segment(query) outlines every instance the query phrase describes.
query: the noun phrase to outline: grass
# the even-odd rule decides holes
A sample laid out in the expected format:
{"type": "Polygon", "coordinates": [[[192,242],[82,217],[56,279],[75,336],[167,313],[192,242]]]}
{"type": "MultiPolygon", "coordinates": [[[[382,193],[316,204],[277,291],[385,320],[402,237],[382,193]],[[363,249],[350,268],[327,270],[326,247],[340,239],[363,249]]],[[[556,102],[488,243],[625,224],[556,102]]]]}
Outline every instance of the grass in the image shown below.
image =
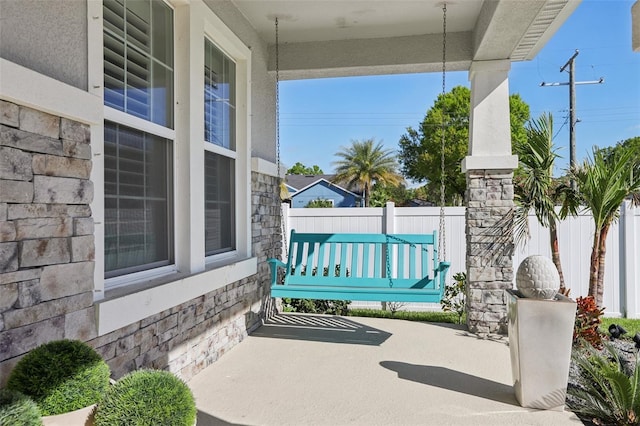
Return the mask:
{"type": "Polygon", "coordinates": [[[608,336],[608,327],[612,324],[616,324],[621,326],[628,332],[624,336],[624,338],[631,339],[636,333],[640,333],[640,319],[622,318],[601,318],[601,324],[599,328],[601,332],[608,336]]]}
{"type": "MultiPolygon", "coordinates": [[[[458,315],[452,312],[432,312],[398,311],[394,313],[387,310],[365,309],[349,309],[348,316],[371,317],[378,318],[399,319],[411,321],[432,322],[451,323],[458,324],[458,315]]],[[[628,332],[623,337],[630,340],[636,333],[640,333],[640,319],[620,318],[607,318],[603,317],[601,320],[600,331],[604,334],[608,336],[608,327],[612,324],[616,324],[621,326],[628,332]]],[[[464,316],[461,323],[465,322],[464,316]]]]}
{"type": "MultiPolygon", "coordinates": [[[[451,323],[458,324],[458,319],[457,314],[450,312],[431,312],[399,311],[392,313],[387,310],[365,309],[349,309],[348,316],[372,317],[379,318],[399,319],[411,321],[432,322],[451,323]]],[[[623,336],[630,340],[636,333],[640,333],[640,319],[620,318],[602,318],[601,319],[600,331],[608,336],[608,327],[612,324],[617,324],[623,327],[628,332],[623,336]]],[[[461,323],[464,323],[465,317],[461,323]]]]}
{"type": "Polygon", "coordinates": [[[348,316],[370,317],[381,318],[398,319],[411,321],[430,322],[451,323],[458,324],[458,315],[452,312],[423,312],[401,311],[396,311],[394,314],[387,310],[363,309],[349,309],[348,316]]]}

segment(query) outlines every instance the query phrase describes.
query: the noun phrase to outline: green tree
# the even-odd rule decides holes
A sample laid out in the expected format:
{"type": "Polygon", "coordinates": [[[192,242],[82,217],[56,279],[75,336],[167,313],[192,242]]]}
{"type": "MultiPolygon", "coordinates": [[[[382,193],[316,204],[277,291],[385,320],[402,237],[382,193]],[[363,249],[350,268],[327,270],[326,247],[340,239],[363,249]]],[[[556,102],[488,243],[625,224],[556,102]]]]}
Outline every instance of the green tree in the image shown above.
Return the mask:
{"type": "Polygon", "coordinates": [[[306,208],[332,208],[333,204],[331,200],[318,198],[315,200],[313,200],[308,203],[305,207],[306,208]]]}
{"type": "Polygon", "coordinates": [[[302,175],[319,175],[324,174],[322,170],[318,165],[314,165],[311,167],[306,166],[300,162],[296,162],[296,164],[292,167],[287,170],[287,174],[302,175]]]}
{"type": "Polygon", "coordinates": [[[592,214],[595,226],[590,263],[589,294],[595,298],[598,305],[602,306],[603,299],[606,246],[606,239],[610,226],[619,218],[619,207],[626,197],[640,194],[640,158],[634,150],[626,149],[615,155],[608,155],[606,150],[600,150],[595,146],[592,157],[585,160],[582,166],[577,167],[570,172],[577,184],[577,198],[592,214]]]}
{"type": "Polygon", "coordinates": [[[636,136],[619,142],[613,147],[607,147],[602,149],[606,155],[613,155],[622,151],[627,150],[631,150],[636,153],[637,156],[640,156],[640,136],[636,136]]]}
{"type": "MultiPolygon", "coordinates": [[[[568,190],[567,186],[561,184],[553,178],[554,162],[558,155],[553,145],[553,118],[551,114],[544,113],[538,118],[530,121],[526,127],[524,140],[515,139],[513,146],[514,152],[519,158],[519,165],[514,174],[514,199],[516,203],[515,218],[515,236],[518,243],[524,242],[529,236],[528,213],[533,210],[538,221],[549,230],[552,259],[558,271],[560,278],[561,293],[566,288],[560,258],[557,225],[562,218],[555,209],[556,205],[560,204],[568,190]]],[[[571,209],[566,212],[575,213],[576,204],[565,205],[571,209]]]]}
{"type": "MultiPolygon", "coordinates": [[[[399,142],[399,158],[404,176],[418,182],[426,182],[425,189],[430,201],[439,203],[440,195],[442,128],[443,119],[445,124],[445,204],[450,205],[461,205],[466,191],[466,178],[461,171],[461,162],[468,152],[470,105],[470,89],[463,86],[457,86],[445,94],[440,94],[417,129],[409,127],[406,134],[402,135],[399,142]]],[[[513,141],[523,141],[527,138],[523,125],[529,118],[529,107],[518,94],[510,95],[510,108],[511,132],[513,141]]]]}
{"type": "Polygon", "coordinates": [[[406,186],[402,183],[396,185],[380,183],[378,182],[373,185],[369,202],[371,207],[384,207],[388,201],[392,201],[396,206],[400,207],[407,206],[408,204],[414,197],[415,190],[406,188],[406,186]]]}
{"type": "Polygon", "coordinates": [[[379,183],[395,185],[403,181],[402,176],[397,173],[397,163],[396,158],[392,151],[384,149],[382,142],[377,142],[373,139],[360,140],[352,140],[350,147],[341,147],[341,151],[334,155],[341,158],[333,163],[336,171],[335,182],[346,183],[347,188],[357,188],[363,190],[365,206],[368,208],[371,189],[374,183],[379,183]]]}

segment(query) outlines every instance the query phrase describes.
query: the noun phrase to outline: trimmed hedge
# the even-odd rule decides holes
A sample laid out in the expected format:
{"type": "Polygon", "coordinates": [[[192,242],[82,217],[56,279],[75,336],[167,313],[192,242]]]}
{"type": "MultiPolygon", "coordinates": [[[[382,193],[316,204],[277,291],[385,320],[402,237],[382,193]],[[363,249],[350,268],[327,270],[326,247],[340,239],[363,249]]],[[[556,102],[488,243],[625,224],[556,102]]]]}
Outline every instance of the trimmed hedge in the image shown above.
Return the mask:
{"type": "Polygon", "coordinates": [[[4,389],[0,389],[0,425],[42,426],[41,414],[35,402],[27,396],[15,390],[4,389]]]}
{"type": "Polygon", "coordinates": [[[137,370],[124,376],[109,388],[103,400],[98,404],[94,420],[95,426],[194,426],[197,412],[193,395],[187,384],[170,372],[159,370],[137,370]]]}
{"type": "Polygon", "coordinates": [[[40,346],[30,352],[22,359],[18,363],[10,374],[7,384],[8,389],[16,390],[32,398],[45,416],[61,414],[83,408],[96,403],[101,400],[109,386],[109,367],[95,350],[84,342],[68,340],[56,340],[40,346]]]}

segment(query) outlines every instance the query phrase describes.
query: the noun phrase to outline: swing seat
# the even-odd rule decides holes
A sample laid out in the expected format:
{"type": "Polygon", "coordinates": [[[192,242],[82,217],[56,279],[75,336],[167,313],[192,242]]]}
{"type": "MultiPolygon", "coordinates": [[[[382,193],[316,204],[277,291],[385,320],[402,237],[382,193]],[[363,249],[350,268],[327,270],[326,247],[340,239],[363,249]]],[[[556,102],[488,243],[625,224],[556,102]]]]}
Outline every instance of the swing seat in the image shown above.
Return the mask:
{"type": "Polygon", "coordinates": [[[449,262],[438,262],[437,243],[437,232],[430,234],[343,234],[297,233],[293,229],[289,241],[290,248],[286,263],[276,259],[268,259],[271,269],[271,297],[310,299],[401,302],[416,302],[439,303],[442,299],[449,262]]]}

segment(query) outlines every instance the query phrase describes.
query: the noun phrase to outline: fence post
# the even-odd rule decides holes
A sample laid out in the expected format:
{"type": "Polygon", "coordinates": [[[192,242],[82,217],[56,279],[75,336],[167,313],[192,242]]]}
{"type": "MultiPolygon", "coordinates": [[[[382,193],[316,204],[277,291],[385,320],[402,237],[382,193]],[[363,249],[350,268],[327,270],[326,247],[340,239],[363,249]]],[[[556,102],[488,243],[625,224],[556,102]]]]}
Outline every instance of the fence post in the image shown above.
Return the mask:
{"type": "Polygon", "coordinates": [[[383,215],[383,232],[387,234],[391,234],[395,233],[395,206],[394,202],[390,201],[386,203],[383,215]]]}
{"type": "Polygon", "coordinates": [[[281,232],[283,232],[282,238],[282,242],[281,259],[286,262],[286,257],[288,254],[289,247],[288,246],[288,239],[291,233],[290,226],[290,205],[287,203],[282,203],[281,208],[282,216],[281,220],[283,221],[281,232]]]}
{"type": "Polygon", "coordinates": [[[621,207],[620,223],[621,241],[620,265],[621,271],[620,275],[622,290],[624,291],[625,299],[624,315],[629,318],[639,318],[640,314],[638,304],[638,294],[636,288],[636,264],[637,260],[640,255],[636,250],[638,242],[636,240],[640,229],[636,229],[635,216],[631,201],[625,200],[621,207]]]}

